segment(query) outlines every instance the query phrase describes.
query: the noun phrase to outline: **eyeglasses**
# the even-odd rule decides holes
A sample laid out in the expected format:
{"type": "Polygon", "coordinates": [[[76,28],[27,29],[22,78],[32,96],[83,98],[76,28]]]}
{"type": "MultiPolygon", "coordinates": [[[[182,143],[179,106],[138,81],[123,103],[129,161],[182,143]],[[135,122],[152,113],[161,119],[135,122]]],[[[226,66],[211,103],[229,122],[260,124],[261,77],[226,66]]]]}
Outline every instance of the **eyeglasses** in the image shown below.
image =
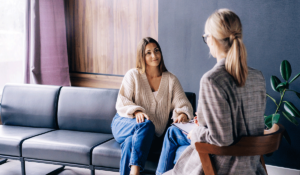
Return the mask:
{"type": "Polygon", "coordinates": [[[202,37],[205,44],[207,44],[207,37],[210,35],[208,34],[204,34],[202,37]]]}

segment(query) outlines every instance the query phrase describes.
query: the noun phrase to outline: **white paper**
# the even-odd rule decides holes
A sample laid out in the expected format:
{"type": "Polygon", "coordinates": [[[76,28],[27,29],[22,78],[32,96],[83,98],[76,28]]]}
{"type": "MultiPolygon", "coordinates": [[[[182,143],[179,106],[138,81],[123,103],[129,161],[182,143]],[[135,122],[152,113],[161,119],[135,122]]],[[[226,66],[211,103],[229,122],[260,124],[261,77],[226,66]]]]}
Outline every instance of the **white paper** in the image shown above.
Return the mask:
{"type": "Polygon", "coordinates": [[[188,122],[190,123],[173,123],[172,125],[176,126],[178,128],[184,132],[186,134],[187,134],[196,127],[198,126],[193,122],[188,122]]]}

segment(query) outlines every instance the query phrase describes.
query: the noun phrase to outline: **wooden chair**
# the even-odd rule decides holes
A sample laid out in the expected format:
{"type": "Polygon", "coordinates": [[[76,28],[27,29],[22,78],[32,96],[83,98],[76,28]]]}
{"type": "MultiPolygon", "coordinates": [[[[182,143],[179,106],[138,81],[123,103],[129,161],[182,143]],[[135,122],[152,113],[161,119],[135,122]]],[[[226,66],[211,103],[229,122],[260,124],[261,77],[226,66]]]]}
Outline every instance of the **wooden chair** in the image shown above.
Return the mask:
{"type": "Polygon", "coordinates": [[[202,143],[198,142],[194,144],[197,150],[201,160],[204,172],[207,175],[217,175],[216,170],[214,166],[211,161],[209,154],[219,155],[236,156],[251,156],[260,155],[261,159],[260,159],[263,166],[267,174],[267,172],[263,156],[265,154],[272,153],[278,149],[282,138],[283,133],[286,129],[280,124],[274,124],[270,130],[265,130],[264,135],[262,136],[246,136],[242,137],[235,143],[229,146],[220,147],[206,143],[202,143]]]}

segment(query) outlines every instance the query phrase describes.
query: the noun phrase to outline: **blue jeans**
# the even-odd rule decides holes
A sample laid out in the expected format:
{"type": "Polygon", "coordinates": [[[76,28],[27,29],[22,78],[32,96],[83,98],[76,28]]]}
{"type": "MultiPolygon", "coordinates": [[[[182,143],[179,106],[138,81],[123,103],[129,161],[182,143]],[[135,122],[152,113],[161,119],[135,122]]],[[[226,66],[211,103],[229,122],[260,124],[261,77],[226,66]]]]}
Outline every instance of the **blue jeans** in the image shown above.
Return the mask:
{"type": "Polygon", "coordinates": [[[187,135],[182,133],[183,132],[174,126],[170,126],[172,127],[169,127],[165,135],[164,139],[163,146],[158,165],[156,172],[156,175],[160,175],[173,168],[181,154],[188,145],[190,145],[191,141],[187,138],[187,135]]]}
{"type": "Polygon", "coordinates": [[[130,171],[130,166],[135,165],[139,166],[141,171],[143,171],[153,139],[155,135],[155,127],[151,121],[146,119],[141,123],[137,123],[135,119],[128,118],[119,116],[118,112],[114,118],[111,125],[113,135],[116,141],[121,144],[122,151],[120,165],[120,175],[129,175],[130,171]]]}

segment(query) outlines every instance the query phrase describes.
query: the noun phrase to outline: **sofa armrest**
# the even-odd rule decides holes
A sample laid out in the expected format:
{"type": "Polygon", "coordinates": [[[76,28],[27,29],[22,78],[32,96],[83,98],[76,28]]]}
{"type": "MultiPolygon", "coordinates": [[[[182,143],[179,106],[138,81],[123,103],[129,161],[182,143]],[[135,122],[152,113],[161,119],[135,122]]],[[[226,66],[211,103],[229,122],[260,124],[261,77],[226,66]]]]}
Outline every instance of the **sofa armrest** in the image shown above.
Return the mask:
{"type": "Polygon", "coordinates": [[[2,125],[1,114],[1,102],[0,105],[0,125],[2,125]]]}

